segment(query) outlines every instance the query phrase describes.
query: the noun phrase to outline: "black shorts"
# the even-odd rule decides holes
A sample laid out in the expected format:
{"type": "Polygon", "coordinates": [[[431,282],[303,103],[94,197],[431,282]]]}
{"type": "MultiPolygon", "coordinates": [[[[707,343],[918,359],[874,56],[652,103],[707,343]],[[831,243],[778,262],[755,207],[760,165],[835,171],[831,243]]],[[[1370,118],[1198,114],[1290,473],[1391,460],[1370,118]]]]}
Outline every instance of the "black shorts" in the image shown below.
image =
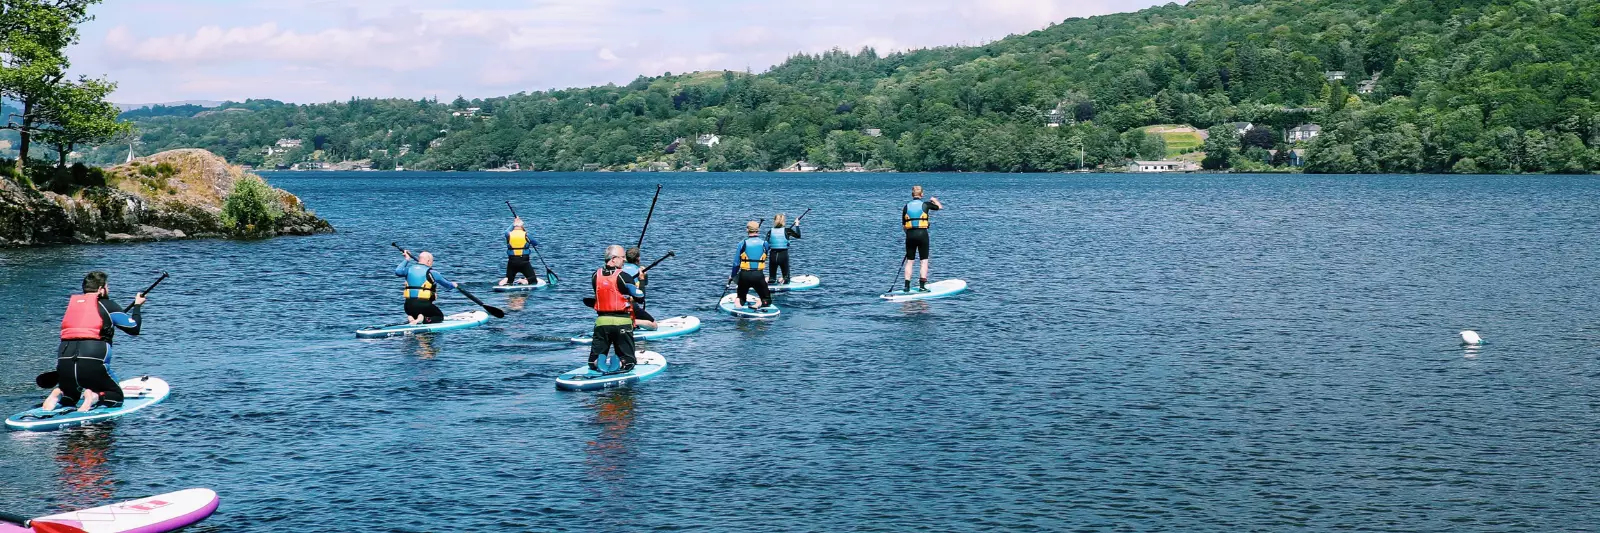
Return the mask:
{"type": "Polygon", "coordinates": [[[929,239],[928,230],[923,228],[905,230],[905,260],[912,260],[918,259],[918,254],[923,260],[930,259],[929,250],[929,239]]]}
{"type": "Polygon", "coordinates": [[[404,308],[405,312],[408,317],[414,317],[420,315],[425,317],[423,323],[429,324],[442,322],[444,318],[444,314],[432,301],[418,298],[406,298],[404,308]]]}
{"type": "Polygon", "coordinates": [[[61,405],[75,405],[82,399],[82,390],[90,390],[100,395],[99,405],[115,407],[121,405],[124,399],[121,387],[111,376],[104,362],[109,350],[109,344],[98,340],[69,340],[60,342],[57,365],[58,387],[62,392],[61,405]]]}
{"type": "Polygon", "coordinates": [[[741,270],[736,279],[736,290],[739,303],[744,306],[747,302],[747,295],[750,290],[754,289],[763,307],[771,303],[771,293],[765,277],[765,273],[759,270],[741,270]]]}
{"type": "Polygon", "coordinates": [[[537,270],[532,266],[530,258],[526,256],[510,256],[507,261],[506,270],[506,280],[507,284],[513,284],[516,280],[517,275],[520,274],[531,284],[538,284],[537,270]]]}
{"type": "Polygon", "coordinates": [[[769,264],[769,273],[768,277],[770,283],[785,283],[789,281],[790,277],[788,249],[772,249],[769,264]],[[779,275],[781,269],[781,278],[779,275]]]}

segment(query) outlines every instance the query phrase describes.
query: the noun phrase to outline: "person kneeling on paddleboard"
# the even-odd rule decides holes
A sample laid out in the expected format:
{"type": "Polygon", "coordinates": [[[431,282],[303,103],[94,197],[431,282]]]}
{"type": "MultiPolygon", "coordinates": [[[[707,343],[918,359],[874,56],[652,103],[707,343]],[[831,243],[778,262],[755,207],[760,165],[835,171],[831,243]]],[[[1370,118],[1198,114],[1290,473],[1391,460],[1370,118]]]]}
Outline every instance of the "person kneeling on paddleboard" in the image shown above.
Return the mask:
{"type": "Polygon", "coordinates": [[[524,227],[524,223],[520,217],[514,217],[511,228],[507,230],[503,237],[507,247],[507,254],[506,277],[499,281],[498,285],[505,286],[515,283],[519,273],[524,277],[523,284],[538,284],[537,273],[531,263],[532,250],[538,243],[524,227]]]}
{"type": "Polygon", "coordinates": [[[141,308],[147,299],[141,294],[135,296],[133,304],[125,310],[109,297],[106,272],[94,271],[87,274],[82,281],[82,294],[72,296],[61,324],[57,364],[58,385],[41,407],[45,410],[53,410],[60,404],[73,405],[83,400],[78,412],[86,412],[98,405],[120,407],[124,398],[121,388],[109,370],[112,343],[116,328],[130,335],[139,335],[141,323],[141,308]],[[126,313],[132,322],[131,327],[115,323],[110,313],[126,313]]]}
{"type": "Polygon", "coordinates": [[[798,220],[793,227],[785,227],[786,221],[786,214],[780,213],[774,217],[774,228],[768,232],[767,242],[771,251],[769,281],[781,285],[790,283],[789,239],[801,239],[798,220]],[[782,278],[778,275],[781,268],[782,278]]]}
{"type": "Polygon", "coordinates": [[[928,230],[930,223],[929,219],[931,211],[944,209],[942,203],[935,197],[923,202],[923,187],[915,184],[912,189],[913,200],[907,203],[902,210],[902,221],[905,232],[905,246],[904,269],[905,291],[911,292],[911,277],[915,261],[920,254],[921,262],[919,289],[925,292],[929,273],[929,237],[928,230]]]}
{"type": "Polygon", "coordinates": [[[402,250],[405,260],[395,269],[395,275],[406,279],[404,310],[411,324],[429,324],[443,322],[444,313],[433,303],[440,288],[456,289],[458,284],[449,281],[432,269],[434,258],[430,252],[422,251],[414,261],[409,252],[402,250]]]}
{"type": "Polygon", "coordinates": [[[643,327],[647,329],[655,329],[655,318],[646,311],[646,300],[647,272],[643,270],[640,261],[641,251],[636,247],[631,247],[626,250],[624,263],[622,267],[623,272],[636,280],[636,287],[638,291],[638,295],[632,298],[633,309],[636,326],[643,327]]]}
{"type": "Polygon", "coordinates": [[[589,369],[599,371],[597,363],[600,356],[613,349],[621,363],[620,372],[632,371],[636,363],[634,342],[632,331],[635,324],[634,307],[630,299],[642,296],[633,277],[623,270],[625,252],[619,244],[606,247],[604,266],[596,270],[592,278],[594,295],[592,307],[598,314],[593,331],[591,348],[588,360],[589,369]]]}
{"type": "Polygon", "coordinates": [[[739,304],[745,307],[748,293],[753,287],[759,298],[762,308],[769,307],[771,303],[771,293],[765,277],[770,250],[767,240],[759,236],[760,221],[749,221],[746,226],[747,236],[740,244],[737,250],[738,262],[731,276],[736,276],[736,293],[739,304]]]}

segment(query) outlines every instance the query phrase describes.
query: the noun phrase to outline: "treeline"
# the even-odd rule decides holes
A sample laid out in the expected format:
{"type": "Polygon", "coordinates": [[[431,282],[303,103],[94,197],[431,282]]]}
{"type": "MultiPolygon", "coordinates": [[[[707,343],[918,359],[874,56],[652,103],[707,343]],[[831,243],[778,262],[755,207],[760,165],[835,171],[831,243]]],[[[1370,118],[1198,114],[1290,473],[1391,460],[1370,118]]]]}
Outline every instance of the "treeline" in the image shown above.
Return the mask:
{"type": "MultiPolygon", "coordinates": [[[[303,106],[256,100],[182,116],[136,116],[145,152],[181,147],[203,148],[252,165],[370,159],[378,168],[475,169],[517,164],[543,170],[656,166],[718,170],[777,169],[801,160],[832,169],[848,163],[907,171],[1050,171],[1121,164],[1161,154],[1164,148],[1136,128],[1157,124],[1191,125],[1212,133],[1202,149],[1208,169],[1277,170],[1302,161],[1307,172],[1587,172],[1600,168],[1600,3],[1580,0],[1259,0],[1195,0],[1189,3],[1065,22],[982,46],[941,48],[881,56],[871,49],[796,56],[760,74],[723,72],[642,77],[626,85],[527,93],[481,100],[363,100],[303,106]],[[1304,143],[1286,143],[1285,131],[1303,124],[1321,124],[1321,136],[1304,143]],[[1249,122],[1265,133],[1237,137],[1223,124],[1249,122]],[[302,140],[301,146],[274,147],[279,139],[302,140]]],[[[116,158],[115,146],[94,152],[100,162],[116,158]]]]}

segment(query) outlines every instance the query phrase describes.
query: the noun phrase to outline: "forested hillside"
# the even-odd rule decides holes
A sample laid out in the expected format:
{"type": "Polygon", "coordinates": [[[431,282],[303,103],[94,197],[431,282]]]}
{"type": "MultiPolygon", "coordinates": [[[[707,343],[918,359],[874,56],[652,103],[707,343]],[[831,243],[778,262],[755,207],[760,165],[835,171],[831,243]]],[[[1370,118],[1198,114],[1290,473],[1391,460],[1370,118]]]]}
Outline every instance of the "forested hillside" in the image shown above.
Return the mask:
{"type": "MultiPolygon", "coordinates": [[[[853,163],[905,171],[1054,171],[1077,168],[1081,154],[1089,167],[1176,155],[1180,151],[1139,128],[1160,123],[1211,129],[1203,149],[1206,167],[1259,170],[1291,164],[1288,148],[1302,148],[1308,172],[1586,172],[1600,168],[1600,3],[1580,0],[1262,0],[1197,0],[1130,13],[1072,20],[979,47],[952,47],[881,56],[870,50],[795,56],[761,74],[717,72],[643,77],[626,85],[526,93],[506,97],[455,102],[362,99],[309,106],[256,100],[190,114],[165,110],[135,115],[145,152],[197,146],[249,165],[370,159],[378,168],[459,169],[497,168],[513,162],[542,171],[649,166],[719,170],[778,169],[802,159],[829,169],[853,163]],[[1295,145],[1284,143],[1287,129],[1309,123],[1322,125],[1321,136],[1295,145]],[[1253,122],[1258,130],[1238,138],[1235,122],[1253,122]]],[[[99,148],[89,158],[111,162],[127,153],[124,146],[99,148]]]]}

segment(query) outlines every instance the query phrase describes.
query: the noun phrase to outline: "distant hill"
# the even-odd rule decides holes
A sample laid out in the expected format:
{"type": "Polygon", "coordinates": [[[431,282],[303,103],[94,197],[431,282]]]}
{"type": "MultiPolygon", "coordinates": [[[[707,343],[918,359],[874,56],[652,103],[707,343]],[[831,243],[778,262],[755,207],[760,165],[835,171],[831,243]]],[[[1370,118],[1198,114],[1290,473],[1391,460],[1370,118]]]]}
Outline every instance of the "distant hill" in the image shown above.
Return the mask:
{"type": "MultiPolygon", "coordinates": [[[[881,56],[870,49],[795,56],[763,73],[709,72],[639,78],[628,84],[530,93],[472,101],[357,100],[304,106],[264,100],[222,105],[251,111],[137,118],[146,151],[198,146],[251,166],[370,159],[378,168],[455,169],[497,168],[512,162],[534,169],[637,168],[778,169],[801,159],[834,170],[849,162],[908,171],[1057,171],[1077,167],[1080,151],[1088,165],[1115,168],[1138,156],[1191,149],[1195,138],[1163,135],[1167,148],[1138,128],[1160,124],[1210,129],[1201,146],[1209,167],[1257,170],[1302,159],[1308,172],[1587,172],[1600,165],[1600,3],[1587,0],[1194,0],[1135,12],[1077,19],[976,47],[945,47],[881,56]],[[1318,138],[1286,143],[1289,129],[1305,124],[1321,125],[1318,138]],[[1260,127],[1242,143],[1223,125],[1238,122],[1260,127]]],[[[90,154],[97,161],[119,160],[113,147],[90,154]]]]}
{"type": "Polygon", "coordinates": [[[217,107],[222,105],[226,102],[221,101],[205,100],[184,100],[182,101],[177,101],[157,103],[129,104],[117,103],[113,104],[123,111],[130,111],[139,109],[159,106],[164,107],[195,106],[203,108],[208,108],[217,107]]]}

